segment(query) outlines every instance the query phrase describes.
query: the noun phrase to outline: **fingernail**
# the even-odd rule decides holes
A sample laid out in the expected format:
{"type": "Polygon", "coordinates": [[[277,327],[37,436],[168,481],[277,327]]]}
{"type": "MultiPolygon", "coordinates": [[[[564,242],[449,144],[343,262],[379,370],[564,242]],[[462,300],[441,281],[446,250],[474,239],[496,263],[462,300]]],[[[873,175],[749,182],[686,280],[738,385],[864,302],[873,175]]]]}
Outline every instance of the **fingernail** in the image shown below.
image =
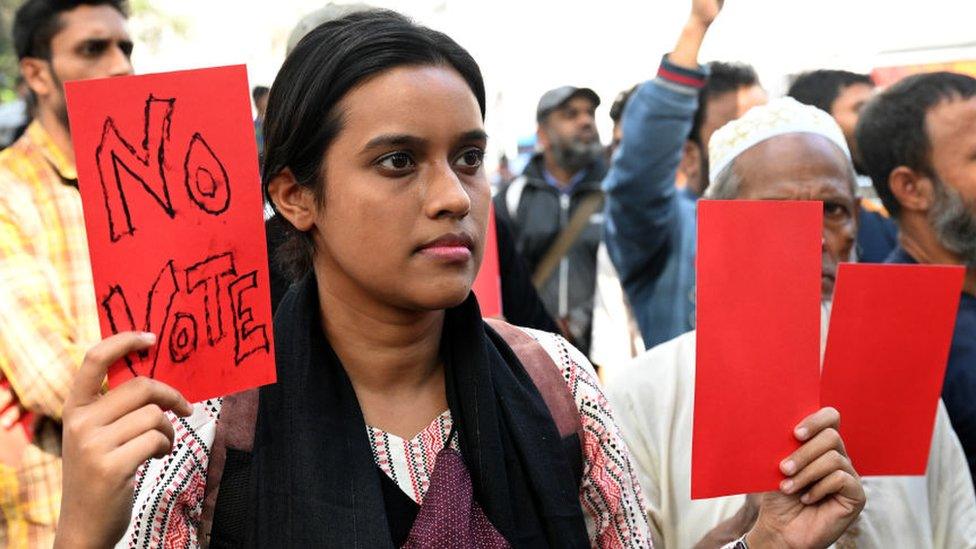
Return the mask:
{"type": "Polygon", "coordinates": [[[792,480],[788,479],[785,479],[781,484],[781,491],[788,494],[791,490],[794,484],[792,480]]]}
{"type": "Polygon", "coordinates": [[[784,473],[788,475],[792,475],[796,466],[792,460],[787,460],[782,463],[781,468],[784,473]]]}
{"type": "Polygon", "coordinates": [[[808,504],[811,498],[810,498],[809,494],[804,494],[800,499],[801,503],[806,504],[808,504]]]}
{"type": "Polygon", "coordinates": [[[800,427],[795,430],[795,433],[798,439],[802,440],[806,440],[808,433],[808,429],[804,427],[800,427]]]}
{"type": "Polygon", "coordinates": [[[155,343],[157,339],[156,334],[149,332],[142,332],[140,335],[144,342],[151,345],[155,343]]]}

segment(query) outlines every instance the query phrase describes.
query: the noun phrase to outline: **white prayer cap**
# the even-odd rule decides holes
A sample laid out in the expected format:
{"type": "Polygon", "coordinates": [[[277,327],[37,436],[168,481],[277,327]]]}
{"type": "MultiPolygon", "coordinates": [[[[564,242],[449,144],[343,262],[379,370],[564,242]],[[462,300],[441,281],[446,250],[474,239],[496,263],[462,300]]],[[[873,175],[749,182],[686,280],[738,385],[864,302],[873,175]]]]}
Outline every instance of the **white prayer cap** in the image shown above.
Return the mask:
{"type": "Polygon", "coordinates": [[[844,135],[835,120],[827,113],[815,107],[803,104],[790,97],[783,97],[771,101],[765,105],[754,107],[739,119],[730,122],[713,133],[709,141],[710,183],[714,183],[717,176],[741,154],[748,149],[766,140],[779,135],[798,133],[811,133],[825,137],[837,145],[847,157],[851,157],[844,135]]]}

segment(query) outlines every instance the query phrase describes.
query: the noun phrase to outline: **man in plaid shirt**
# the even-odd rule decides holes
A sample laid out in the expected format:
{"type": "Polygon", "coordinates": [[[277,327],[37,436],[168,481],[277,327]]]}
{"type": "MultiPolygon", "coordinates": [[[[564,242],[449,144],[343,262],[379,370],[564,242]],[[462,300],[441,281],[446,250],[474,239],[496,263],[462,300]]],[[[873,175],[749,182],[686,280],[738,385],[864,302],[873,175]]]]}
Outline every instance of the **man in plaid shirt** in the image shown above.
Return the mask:
{"type": "Polygon", "coordinates": [[[74,373],[80,365],[85,351],[100,339],[85,230],[63,88],[65,81],[132,74],[132,42],[126,30],[127,9],[124,0],[59,1],[55,0],[27,0],[17,12],[13,32],[21,72],[31,91],[34,119],[20,139],[0,154],[0,448],[0,544],[0,548],[50,547],[53,543],[61,496],[61,412],[74,373]]]}

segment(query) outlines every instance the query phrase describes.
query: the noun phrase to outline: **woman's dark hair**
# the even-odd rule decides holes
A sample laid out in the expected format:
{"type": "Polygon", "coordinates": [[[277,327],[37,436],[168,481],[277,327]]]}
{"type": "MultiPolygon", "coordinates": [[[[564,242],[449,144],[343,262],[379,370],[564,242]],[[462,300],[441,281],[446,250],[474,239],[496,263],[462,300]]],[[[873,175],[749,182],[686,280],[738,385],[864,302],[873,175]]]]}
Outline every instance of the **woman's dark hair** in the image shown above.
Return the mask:
{"type": "MultiPolygon", "coordinates": [[[[416,24],[404,16],[390,10],[367,10],[324,23],[305,36],[286,59],[271,88],[264,129],[265,144],[262,174],[265,192],[270,181],[285,169],[289,169],[299,184],[312,190],[320,201],[323,196],[322,165],[325,152],[342,128],[342,114],[337,105],[351,89],[367,79],[390,69],[403,66],[443,65],[455,69],[468,84],[477,99],[483,119],[486,105],[483,79],[478,65],[468,52],[447,35],[416,24]]],[[[278,221],[289,234],[275,255],[278,264],[296,279],[311,269],[314,247],[310,235],[296,229],[277,214],[278,221]]]]}

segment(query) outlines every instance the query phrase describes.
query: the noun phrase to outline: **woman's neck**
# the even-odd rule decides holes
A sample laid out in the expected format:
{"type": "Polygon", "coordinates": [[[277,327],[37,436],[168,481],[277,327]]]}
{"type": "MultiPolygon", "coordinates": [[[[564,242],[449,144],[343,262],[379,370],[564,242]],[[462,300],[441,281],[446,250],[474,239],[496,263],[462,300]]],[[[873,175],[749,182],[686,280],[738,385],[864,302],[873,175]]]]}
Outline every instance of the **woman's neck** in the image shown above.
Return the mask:
{"type": "Polygon", "coordinates": [[[433,419],[447,408],[443,365],[439,353],[444,311],[410,311],[383,304],[365,295],[365,290],[340,282],[344,277],[321,274],[317,277],[323,327],[326,335],[351,381],[368,424],[405,438],[410,438],[425,427],[433,419]]]}

